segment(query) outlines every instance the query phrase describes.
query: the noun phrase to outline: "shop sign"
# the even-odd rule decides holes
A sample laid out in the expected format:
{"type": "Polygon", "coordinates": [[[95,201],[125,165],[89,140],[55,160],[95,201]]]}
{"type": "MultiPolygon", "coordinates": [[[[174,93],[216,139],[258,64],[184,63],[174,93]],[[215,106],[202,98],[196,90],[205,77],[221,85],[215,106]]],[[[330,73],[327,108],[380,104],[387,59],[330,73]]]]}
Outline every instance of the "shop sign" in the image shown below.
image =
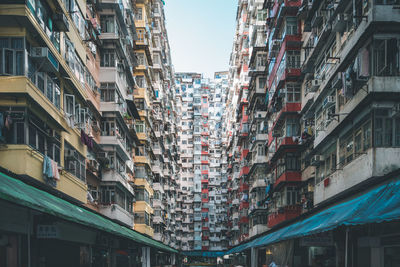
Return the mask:
{"type": "Polygon", "coordinates": [[[300,239],[300,246],[307,246],[312,247],[310,246],[317,247],[322,247],[333,246],[334,244],[333,239],[332,232],[323,232],[325,233],[321,233],[304,237],[300,239]]]}
{"type": "Polygon", "coordinates": [[[54,225],[38,225],[37,228],[37,238],[49,239],[58,238],[59,238],[59,231],[58,226],[54,225]]]}

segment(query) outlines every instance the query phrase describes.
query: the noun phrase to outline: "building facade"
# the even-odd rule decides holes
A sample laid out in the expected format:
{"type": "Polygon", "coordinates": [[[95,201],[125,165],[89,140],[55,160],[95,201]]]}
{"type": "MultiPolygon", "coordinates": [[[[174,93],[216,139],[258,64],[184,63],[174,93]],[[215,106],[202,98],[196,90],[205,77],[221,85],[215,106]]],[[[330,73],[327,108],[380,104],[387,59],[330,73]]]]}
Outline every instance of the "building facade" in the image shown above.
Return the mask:
{"type": "Polygon", "coordinates": [[[180,241],[182,250],[198,251],[223,250],[227,247],[225,233],[226,229],[225,223],[226,182],[226,176],[223,172],[224,163],[222,159],[223,144],[221,140],[222,134],[222,123],[224,112],[224,104],[227,87],[227,72],[216,72],[213,80],[203,78],[202,74],[194,73],[176,73],[176,88],[178,109],[180,114],[179,131],[180,161],[181,165],[180,182],[180,191],[177,198],[179,210],[178,217],[181,221],[180,241]]]}
{"type": "MultiPolygon", "coordinates": [[[[172,264],[172,253],[157,253],[176,247],[174,203],[168,199],[175,199],[178,164],[174,74],[165,24],[164,1],[100,1],[66,0],[60,1],[22,0],[18,1],[0,1],[1,70],[0,83],[0,163],[1,171],[43,191],[43,197],[49,193],[74,205],[83,212],[93,216],[93,229],[75,229],[66,221],[58,217],[56,212],[49,214],[42,210],[37,214],[24,206],[15,218],[29,212],[28,219],[19,223],[21,229],[27,224],[34,228],[44,225],[56,230],[58,236],[48,242],[23,230],[16,231],[27,235],[30,243],[45,247],[58,242],[72,242],[63,258],[70,258],[70,264],[89,253],[99,260],[94,266],[118,266],[124,262],[130,266],[150,266],[172,264]],[[126,235],[122,237],[106,227],[99,230],[95,225],[102,220],[126,230],[126,235]],[[77,235],[67,235],[73,228],[77,235]]],[[[28,258],[32,263],[41,260],[50,265],[57,259],[44,251],[36,258],[28,258]]],[[[7,228],[1,228],[0,235],[13,240],[18,236],[7,228]]],[[[13,223],[2,216],[0,225],[4,226],[13,223]]],[[[1,202],[1,210],[9,208],[14,204],[1,202]]],[[[18,246],[27,246],[25,238],[18,246]]],[[[12,255],[8,260],[15,260],[12,255]]]]}
{"type": "Polygon", "coordinates": [[[397,224],[392,222],[370,225],[361,213],[353,214],[360,221],[360,227],[340,227],[341,219],[337,218],[335,223],[328,220],[312,230],[305,226],[320,216],[338,211],[341,205],[364,205],[363,200],[378,188],[392,186],[398,182],[399,164],[393,162],[398,154],[396,142],[399,98],[398,92],[399,60],[399,14],[395,2],[367,1],[265,1],[238,1],[237,25],[231,57],[226,127],[233,130],[227,132],[228,190],[230,237],[233,252],[243,251],[242,257],[249,266],[260,266],[274,261],[279,265],[302,266],[318,262],[324,266],[383,266],[397,261],[392,257],[400,243],[392,243],[396,248],[389,248],[386,239],[399,233],[391,230],[397,224]],[[303,223],[305,231],[294,237],[295,228],[303,223]],[[273,233],[285,233],[278,239],[273,233]],[[315,236],[308,237],[313,231],[319,233],[315,236]],[[280,257],[280,253],[293,256],[280,257]],[[331,229],[321,229],[330,224],[331,229]]]}

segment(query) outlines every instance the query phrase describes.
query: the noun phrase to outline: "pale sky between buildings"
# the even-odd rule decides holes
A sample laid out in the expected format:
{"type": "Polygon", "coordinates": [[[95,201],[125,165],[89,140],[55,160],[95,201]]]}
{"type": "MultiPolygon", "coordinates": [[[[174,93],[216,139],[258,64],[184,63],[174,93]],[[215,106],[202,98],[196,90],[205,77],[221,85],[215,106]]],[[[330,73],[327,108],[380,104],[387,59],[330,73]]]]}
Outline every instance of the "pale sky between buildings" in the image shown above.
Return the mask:
{"type": "Polygon", "coordinates": [[[165,0],[166,23],[169,40],[171,48],[172,60],[176,72],[197,72],[204,73],[206,77],[212,78],[214,71],[229,70],[229,58],[232,46],[235,29],[235,24],[237,5],[237,0],[165,0]]]}

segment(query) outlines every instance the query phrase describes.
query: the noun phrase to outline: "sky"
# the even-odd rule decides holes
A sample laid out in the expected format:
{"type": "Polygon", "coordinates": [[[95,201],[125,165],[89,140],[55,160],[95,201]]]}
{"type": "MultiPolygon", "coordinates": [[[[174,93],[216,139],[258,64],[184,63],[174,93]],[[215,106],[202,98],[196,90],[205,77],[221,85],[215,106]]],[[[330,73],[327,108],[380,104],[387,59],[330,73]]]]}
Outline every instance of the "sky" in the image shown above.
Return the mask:
{"type": "Polygon", "coordinates": [[[166,25],[171,49],[172,61],[176,72],[196,72],[203,73],[205,76],[212,79],[214,72],[228,70],[229,66],[229,59],[232,47],[235,28],[235,24],[237,5],[237,0],[165,0],[165,5],[166,25]]]}

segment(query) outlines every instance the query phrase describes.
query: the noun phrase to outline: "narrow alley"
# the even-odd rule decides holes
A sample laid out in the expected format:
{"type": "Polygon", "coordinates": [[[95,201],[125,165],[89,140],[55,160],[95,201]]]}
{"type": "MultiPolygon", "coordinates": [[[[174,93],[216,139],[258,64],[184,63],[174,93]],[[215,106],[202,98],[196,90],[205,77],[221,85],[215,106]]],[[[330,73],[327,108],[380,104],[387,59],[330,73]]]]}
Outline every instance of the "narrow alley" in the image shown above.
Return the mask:
{"type": "Polygon", "coordinates": [[[0,0],[0,267],[183,267],[187,266],[250,267],[400,267],[400,0],[52,0],[0,0]]]}

